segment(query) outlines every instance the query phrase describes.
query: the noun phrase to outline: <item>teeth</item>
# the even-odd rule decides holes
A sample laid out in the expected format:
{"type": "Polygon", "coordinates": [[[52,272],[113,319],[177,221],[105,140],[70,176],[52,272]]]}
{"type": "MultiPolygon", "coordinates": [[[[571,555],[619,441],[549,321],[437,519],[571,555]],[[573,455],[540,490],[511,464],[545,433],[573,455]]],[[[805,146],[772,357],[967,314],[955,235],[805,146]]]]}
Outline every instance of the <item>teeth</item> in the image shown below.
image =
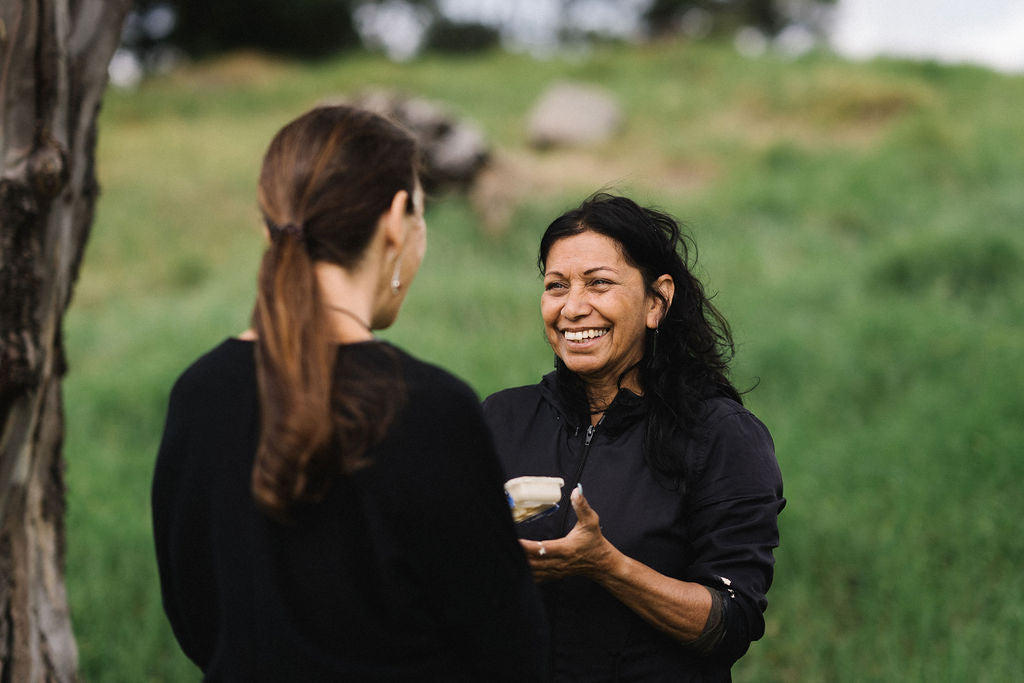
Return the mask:
{"type": "Polygon", "coordinates": [[[564,334],[565,338],[570,341],[581,341],[602,336],[607,333],[607,329],[588,329],[590,330],[572,331],[565,331],[564,334]]]}

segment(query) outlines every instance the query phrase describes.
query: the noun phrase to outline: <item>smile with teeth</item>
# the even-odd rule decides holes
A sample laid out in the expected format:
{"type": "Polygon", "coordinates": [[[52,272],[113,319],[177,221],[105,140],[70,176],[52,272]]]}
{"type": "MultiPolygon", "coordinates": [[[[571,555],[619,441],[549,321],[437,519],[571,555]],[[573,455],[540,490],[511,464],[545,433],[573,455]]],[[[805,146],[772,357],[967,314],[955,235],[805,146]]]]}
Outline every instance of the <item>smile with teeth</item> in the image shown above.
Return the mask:
{"type": "Polygon", "coordinates": [[[578,330],[567,330],[563,331],[564,337],[569,341],[573,341],[578,342],[603,336],[608,332],[608,328],[594,328],[596,329],[578,330]]]}

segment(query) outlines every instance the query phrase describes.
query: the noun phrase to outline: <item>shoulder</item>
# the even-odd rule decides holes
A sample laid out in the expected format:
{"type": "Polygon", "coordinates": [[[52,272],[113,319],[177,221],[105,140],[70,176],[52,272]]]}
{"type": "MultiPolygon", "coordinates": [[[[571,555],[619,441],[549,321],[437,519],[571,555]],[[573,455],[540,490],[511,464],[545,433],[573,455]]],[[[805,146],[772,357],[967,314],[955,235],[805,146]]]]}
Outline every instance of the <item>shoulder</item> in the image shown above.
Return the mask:
{"type": "Polygon", "coordinates": [[[697,477],[708,476],[717,478],[727,476],[731,478],[749,476],[762,482],[773,484],[781,479],[775,455],[774,443],[767,427],[749,410],[733,400],[724,397],[706,400],[701,421],[694,465],[697,477]]]}
{"type": "Polygon", "coordinates": [[[424,481],[433,482],[435,488],[439,478],[464,483],[466,478],[483,477],[497,481],[498,465],[493,453],[493,442],[482,413],[478,396],[468,384],[450,372],[432,363],[421,360],[390,344],[380,344],[369,353],[379,362],[397,364],[401,385],[395,388],[403,392],[403,404],[379,452],[381,464],[386,460],[392,464],[385,469],[393,478],[410,484],[409,495],[417,496],[426,492],[421,485],[424,481]]]}
{"type": "Polygon", "coordinates": [[[258,389],[252,343],[229,338],[195,360],[176,380],[170,392],[159,454],[157,463],[164,463],[181,458],[183,453],[207,453],[220,447],[212,444],[240,444],[249,442],[258,424],[258,389]]]}
{"type": "Polygon", "coordinates": [[[199,357],[184,370],[175,383],[175,387],[184,391],[197,387],[202,387],[233,379],[238,380],[252,373],[255,368],[254,345],[250,342],[229,337],[199,357]]]}
{"type": "Polygon", "coordinates": [[[417,358],[400,348],[389,343],[370,345],[363,352],[372,355],[376,362],[385,363],[397,362],[407,400],[417,414],[423,417],[432,416],[436,419],[448,415],[454,419],[481,414],[479,398],[475,391],[463,380],[437,365],[417,358]]]}
{"type": "Polygon", "coordinates": [[[748,409],[734,400],[726,397],[716,397],[705,401],[701,417],[702,426],[706,437],[710,437],[724,430],[736,429],[736,425],[742,425],[760,434],[769,441],[771,440],[770,434],[766,426],[748,409]]]}
{"type": "Polygon", "coordinates": [[[227,397],[236,397],[242,392],[256,389],[254,348],[251,342],[228,338],[201,356],[185,369],[175,382],[171,390],[170,401],[172,405],[198,403],[216,406],[227,397]]]}
{"type": "Polygon", "coordinates": [[[531,408],[541,402],[543,398],[543,393],[540,385],[534,384],[504,389],[489,395],[483,402],[484,412],[487,414],[508,413],[531,408]]]}
{"type": "Polygon", "coordinates": [[[504,389],[494,393],[487,397],[484,402],[484,410],[488,417],[492,415],[512,415],[535,412],[540,405],[549,404],[553,409],[560,405],[555,374],[551,372],[544,376],[540,383],[504,389]]]}
{"type": "Polygon", "coordinates": [[[441,394],[470,400],[478,404],[478,398],[475,392],[465,381],[448,371],[435,364],[416,358],[405,351],[396,347],[390,346],[399,356],[403,365],[404,373],[411,392],[437,395],[441,394]]]}

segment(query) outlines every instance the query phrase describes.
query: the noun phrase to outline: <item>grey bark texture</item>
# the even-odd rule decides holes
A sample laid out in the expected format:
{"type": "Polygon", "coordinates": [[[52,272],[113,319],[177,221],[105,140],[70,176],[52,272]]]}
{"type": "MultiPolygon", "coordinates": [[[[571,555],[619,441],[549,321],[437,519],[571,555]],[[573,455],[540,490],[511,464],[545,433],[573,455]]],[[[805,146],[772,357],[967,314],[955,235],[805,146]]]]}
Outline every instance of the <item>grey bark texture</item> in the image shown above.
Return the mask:
{"type": "Polygon", "coordinates": [[[77,651],[71,627],[64,580],[65,542],[62,444],[64,433],[60,380],[66,371],[61,328],[92,221],[98,189],[94,166],[97,114],[107,78],[107,64],[117,45],[130,0],[0,0],[0,253],[0,682],[77,681],[77,651]]]}

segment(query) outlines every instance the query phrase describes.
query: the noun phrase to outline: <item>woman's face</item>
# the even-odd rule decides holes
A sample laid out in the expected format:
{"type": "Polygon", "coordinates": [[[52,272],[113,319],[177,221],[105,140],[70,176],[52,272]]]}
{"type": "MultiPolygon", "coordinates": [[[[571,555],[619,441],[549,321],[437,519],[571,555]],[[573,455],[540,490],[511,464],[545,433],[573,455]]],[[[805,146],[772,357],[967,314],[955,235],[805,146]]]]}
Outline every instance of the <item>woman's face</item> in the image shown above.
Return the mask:
{"type": "MultiPolygon", "coordinates": [[[[588,385],[614,385],[625,370],[639,361],[643,357],[646,329],[658,327],[662,308],[661,301],[647,292],[641,272],[625,260],[617,241],[598,233],[589,231],[557,240],[550,248],[546,259],[541,310],[549,343],[557,356],[588,385]]],[[[638,391],[635,380],[627,378],[623,385],[638,391]]]]}

